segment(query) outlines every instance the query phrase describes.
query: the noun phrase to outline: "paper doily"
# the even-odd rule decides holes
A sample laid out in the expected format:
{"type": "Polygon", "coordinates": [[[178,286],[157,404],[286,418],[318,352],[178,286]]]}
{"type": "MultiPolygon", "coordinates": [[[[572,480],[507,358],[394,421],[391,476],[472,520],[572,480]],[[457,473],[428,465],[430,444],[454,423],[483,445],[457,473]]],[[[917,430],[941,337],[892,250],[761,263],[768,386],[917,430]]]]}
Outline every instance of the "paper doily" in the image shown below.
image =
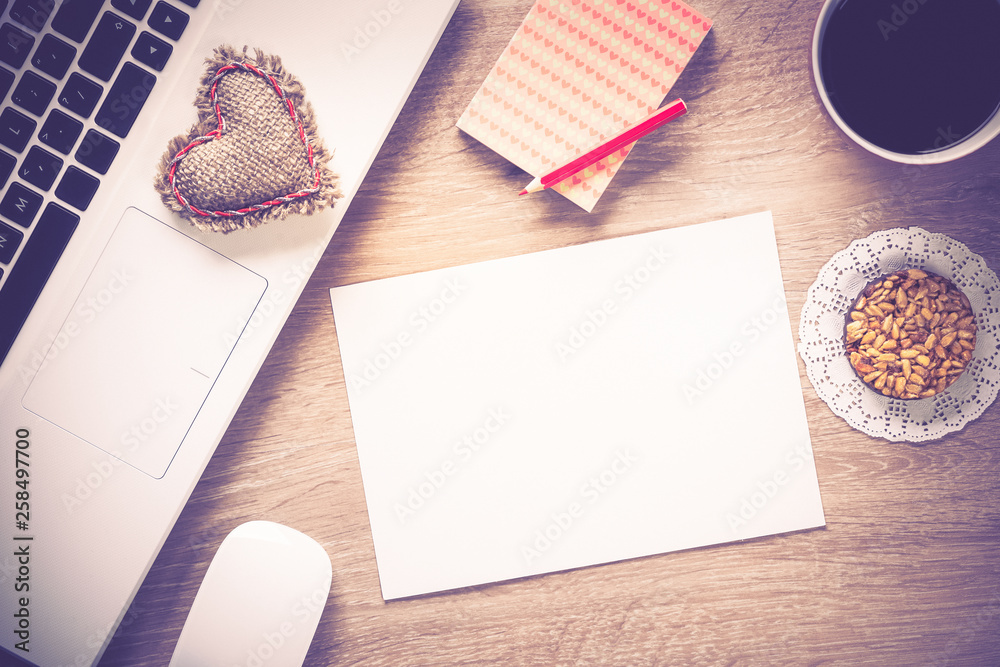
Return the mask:
{"type": "Polygon", "coordinates": [[[839,252],[820,270],[816,281],[810,288],[800,316],[798,351],[805,363],[808,376],[817,393],[835,413],[855,428],[870,435],[896,441],[918,442],[932,440],[961,429],[970,421],[980,416],[995,399],[1000,387],[1000,281],[984,260],[962,243],[942,234],[912,227],[879,231],[851,243],[849,247],[839,252]],[[977,339],[972,361],[957,381],[940,394],[926,399],[902,400],[887,397],[864,385],[854,372],[845,353],[844,332],[845,317],[854,300],[869,281],[902,268],[922,268],[950,279],[969,299],[976,317],[977,339]]]}

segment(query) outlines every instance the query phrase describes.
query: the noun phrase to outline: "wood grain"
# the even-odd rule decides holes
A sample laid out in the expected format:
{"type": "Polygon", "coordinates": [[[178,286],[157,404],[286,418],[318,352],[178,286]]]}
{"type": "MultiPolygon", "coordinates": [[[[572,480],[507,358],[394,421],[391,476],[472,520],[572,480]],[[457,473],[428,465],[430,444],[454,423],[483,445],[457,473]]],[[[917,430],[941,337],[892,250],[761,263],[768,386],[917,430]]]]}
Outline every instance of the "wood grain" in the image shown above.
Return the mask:
{"type": "Polygon", "coordinates": [[[791,321],[797,323],[807,289],[832,254],[877,229],[914,225],[958,238],[1000,270],[1000,141],[954,163],[931,167],[899,166],[868,154],[847,141],[823,111],[811,78],[810,43],[821,0],[699,1],[698,8],[715,20],[714,28],[670,95],[686,99],[691,113],[640,143],[592,214],[588,215],[552,192],[516,196],[531,178],[453,126],[530,7],[533,0],[463,0],[347,215],[101,662],[102,667],[166,665],[207,565],[225,534],[243,521],[259,518],[282,522],[310,534],[326,547],[335,567],[332,590],[306,665],[587,664],[614,665],[720,664],[1000,664],[1000,404],[958,433],[924,445],[887,442],[854,431],[818,398],[799,363],[827,523],[824,529],[652,557],[390,603],[382,601],[328,291],[329,287],[768,210],[773,211],[791,321]]]}

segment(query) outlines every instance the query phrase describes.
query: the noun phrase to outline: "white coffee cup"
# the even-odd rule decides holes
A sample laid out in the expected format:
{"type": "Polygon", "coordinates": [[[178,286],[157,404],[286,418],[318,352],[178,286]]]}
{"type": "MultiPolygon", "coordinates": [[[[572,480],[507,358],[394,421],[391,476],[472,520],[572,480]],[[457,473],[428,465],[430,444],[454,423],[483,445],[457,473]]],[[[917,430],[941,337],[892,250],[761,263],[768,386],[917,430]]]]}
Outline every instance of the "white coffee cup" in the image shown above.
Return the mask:
{"type": "MultiPolygon", "coordinates": [[[[975,131],[960,141],[939,150],[920,153],[905,153],[887,149],[872,142],[863,137],[847,123],[835,107],[824,83],[821,65],[821,50],[826,29],[835,10],[848,0],[826,0],[820,12],[814,31],[812,46],[812,67],[815,84],[819,95],[826,110],[839,128],[856,143],[871,152],[892,161],[909,164],[934,164],[948,162],[970,154],[985,145],[1000,134],[1000,111],[995,111],[992,116],[975,131]]],[[[901,0],[893,5],[894,11],[902,12],[904,4],[908,10],[911,2],[916,8],[918,0],[901,0]]],[[[892,30],[893,26],[886,21],[886,25],[892,30]]]]}

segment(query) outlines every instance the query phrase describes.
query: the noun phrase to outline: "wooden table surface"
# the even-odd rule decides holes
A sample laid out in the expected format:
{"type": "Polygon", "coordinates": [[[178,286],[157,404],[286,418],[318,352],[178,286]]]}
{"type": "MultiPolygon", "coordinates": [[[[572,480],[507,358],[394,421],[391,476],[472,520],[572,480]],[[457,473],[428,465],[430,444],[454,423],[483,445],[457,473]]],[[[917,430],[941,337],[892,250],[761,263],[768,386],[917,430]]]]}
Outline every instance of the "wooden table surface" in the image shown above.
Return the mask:
{"type": "Polygon", "coordinates": [[[355,200],[101,662],[102,667],[166,665],[207,566],[224,536],[241,522],[265,518],[295,527],[323,543],[333,562],[333,586],[306,665],[591,664],[1000,664],[1000,403],[956,434],[922,445],[888,442],[854,430],[818,398],[798,360],[827,525],[822,529],[651,557],[389,603],[383,603],[328,290],[335,286],[771,210],[794,334],[809,285],[833,254],[878,229],[915,225],[952,235],[1000,269],[1000,139],[958,162],[932,167],[903,166],[871,155],[846,140],[822,109],[811,76],[810,45],[821,0],[699,0],[696,6],[716,23],[672,92],[692,106],[686,118],[641,141],[591,215],[551,192],[518,198],[527,175],[455,128],[455,123],[531,6],[534,0],[463,0],[355,200]]]}

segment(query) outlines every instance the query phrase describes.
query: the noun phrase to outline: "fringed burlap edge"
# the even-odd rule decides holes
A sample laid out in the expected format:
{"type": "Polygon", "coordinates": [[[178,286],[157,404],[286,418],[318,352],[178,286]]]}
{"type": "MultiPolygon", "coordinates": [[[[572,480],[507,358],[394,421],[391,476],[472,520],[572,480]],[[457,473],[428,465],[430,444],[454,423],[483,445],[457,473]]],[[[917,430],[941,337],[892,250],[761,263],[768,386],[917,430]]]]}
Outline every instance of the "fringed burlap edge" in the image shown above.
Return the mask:
{"type": "MultiPolygon", "coordinates": [[[[269,221],[282,219],[292,214],[308,215],[333,205],[342,195],[338,187],[339,177],[328,167],[332,155],[317,132],[313,110],[305,95],[305,87],[283,68],[280,58],[255,49],[253,56],[249,55],[247,46],[240,50],[227,44],[215,48],[212,56],[206,59],[206,67],[194,103],[199,119],[188,132],[172,139],[161,159],[154,184],[165,205],[179,214],[201,230],[228,233],[236,230],[253,228],[269,221]],[[196,214],[178,200],[171,185],[169,171],[175,156],[196,138],[205,136],[217,128],[217,121],[210,97],[212,82],[219,70],[235,61],[250,64],[274,77],[291,103],[313,150],[314,163],[320,174],[319,191],[308,196],[237,216],[207,216],[196,214]]],[[[247,205],[260,203],[248,201],[247,205]]]]}

